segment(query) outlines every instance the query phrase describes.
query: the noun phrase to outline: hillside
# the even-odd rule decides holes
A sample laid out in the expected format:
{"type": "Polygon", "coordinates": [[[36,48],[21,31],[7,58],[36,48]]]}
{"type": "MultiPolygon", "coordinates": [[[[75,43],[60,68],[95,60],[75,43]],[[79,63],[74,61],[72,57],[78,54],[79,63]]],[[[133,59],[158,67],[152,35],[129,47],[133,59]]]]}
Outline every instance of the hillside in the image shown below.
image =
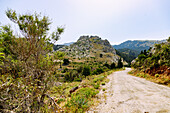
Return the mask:
{"type": "Polygon", "coordinates": [[[170,84],[170,60],[169,62],[170,56],[170,39],[169,37],[168,41],[160,44],[155,44],[153,48],[147,51],[145,51],[142,53],[133,61],[132,66],[138,71],[142,72],[147,73],[156,79],[158,83],[169,84],[170,84]]]}
{"type": "Polygon", "coordinates": [[[165,42],[167,40],[160,40],[162,41],[156,40],[135,40],[133,41],[130,40],[126,41],[118,45],[114,45],[112,46],[116,49],[121,49],[126,48],[138,51],[146,50],[144,49],[148,50],[149,48],[154,46],[154,44],[165,42]]]}
{"type": "Polygon", "coordinates": [[[59,51],[63,51],[64,52],[69,56],[75,58],[80,58],[78,59],[85,58],[94,58],[98,61],[114,62],[117,63],[119,58],[119,57],[116,53],[115,49],[110,45],[109,41],[105,39],[106,40],[102,40],[100,37],[96,36],[82,36],[77,40],[78,41],[74,43],[69,46],[65,46],[65,47],[59,49],[59,51]]]}
{"type": "Polygon", "coordinates": [[[56,51],[65,46],[66,45],[53,45],[53,50],[56,51]]]}
{"type": "Polygon", "coordinates": [[[136,58],[141,52],[141,51],[146,50],[150,49],[149,48],[154,46],[154,44],[165,42],[167,40],[160,40],[162,41],[154,40],[135,40],[133,41],[130,40],[126,41],[118,45],[113,45],[113,46],[116,50],[118,55],[122,57],[126,61],[130,64],[130,62],[136,58]]]}
{"type": "Polygon", "coordinates": [[[120,49],[116,50],[116,53],[123,58],[126,62],[130,64],[132,60],[133,60],[138,56],[139,52],[138,51],[126,48],[122,48],[124,49],[120,49]]]}

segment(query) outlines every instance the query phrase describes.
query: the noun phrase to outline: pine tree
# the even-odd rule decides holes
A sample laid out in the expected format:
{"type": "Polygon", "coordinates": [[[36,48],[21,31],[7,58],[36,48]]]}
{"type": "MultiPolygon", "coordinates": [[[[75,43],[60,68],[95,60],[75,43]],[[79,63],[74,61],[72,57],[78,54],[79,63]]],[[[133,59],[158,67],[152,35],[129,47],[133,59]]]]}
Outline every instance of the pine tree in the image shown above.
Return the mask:
{"type": "Polygon", "coordinates": [[[123,66],[123,64],[121,58],[118,60],[118,65],[117,66],[118,68],[122,68],[123,66]]]}

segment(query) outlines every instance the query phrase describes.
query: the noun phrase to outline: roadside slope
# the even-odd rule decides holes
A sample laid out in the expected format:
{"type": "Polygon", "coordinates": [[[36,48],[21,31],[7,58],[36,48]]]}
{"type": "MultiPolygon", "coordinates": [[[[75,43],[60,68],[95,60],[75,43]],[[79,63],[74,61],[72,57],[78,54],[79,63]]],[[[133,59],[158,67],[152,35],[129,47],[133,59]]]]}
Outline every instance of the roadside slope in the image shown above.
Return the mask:
{"type": "MultiPolygon", "coordinates": [[[[106,100],[103,99],[101,104],[93,110],[88,112],[93,112],[95,111],[101,113],[142,113],[146,112],[153,113],[169,113],[170,111],[170,88],[168,87],[156,84],[141,78],[135,77],[127,74],[128,71],[130,71],[130,69],[126,69],[126,70],[113,73],[114,74],[109,75],[110,82],[105,86],[107,89],[105,95],[106,93],[107,97],[106,100]]],[[[99,93],[103,93],[102,91],[99,93]]]]}

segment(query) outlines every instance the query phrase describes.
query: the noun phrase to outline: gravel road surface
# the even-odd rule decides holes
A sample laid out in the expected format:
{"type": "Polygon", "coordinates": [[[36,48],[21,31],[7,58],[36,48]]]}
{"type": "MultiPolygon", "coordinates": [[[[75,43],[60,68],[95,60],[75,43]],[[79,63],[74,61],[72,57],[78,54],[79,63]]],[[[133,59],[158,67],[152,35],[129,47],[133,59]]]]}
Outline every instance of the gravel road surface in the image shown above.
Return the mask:
{"type": "Polygon", "coordinates": [[[128,74],[126,73],[131,70],[130,68],[126,68],[126,70],[115,72],[107,77],[110,79],[109,83],[108,83],[103,87],[107,89],[104,93],[101,89],[99,95],[101,95],[101,103],[95,108],[91,109],[88,113],[170,113],[170,88],[165,86],[159,85],[155,83],[146,80],[142,78],[135,77],[128,74]],[[105,99],[103,95],[105,95],[105,99]]]}

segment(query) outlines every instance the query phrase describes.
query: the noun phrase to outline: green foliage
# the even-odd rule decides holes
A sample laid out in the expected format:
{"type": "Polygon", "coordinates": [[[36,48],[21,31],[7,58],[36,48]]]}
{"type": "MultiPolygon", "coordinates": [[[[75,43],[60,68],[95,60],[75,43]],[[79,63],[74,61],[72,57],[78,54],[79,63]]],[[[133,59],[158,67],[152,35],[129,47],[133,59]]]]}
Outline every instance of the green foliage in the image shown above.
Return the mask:
{"type": "Polygon", "coordinates": [[[100,92],[95,90],[95,89],[90,88],[86,87],[88,88],[83,88],[79,89],[76,93],[72,94],[71,99],[67,101],[67,103],[65,105],[67,109],[68,110],[74,112],[84,112],[90,107],[90,103],[89,102],[91,98],[95,97],[96,94],[100,92]]]}
{"type": "Polygon", "coordinates": [[[141,68],[151,68],[149,69],[153,68],[157,68],[164,65],[169,66],[170,66],[169,60],[170,58],[169,52],[170,50],[170,46],[168,41],[167,43],[157,44],[156,43],[154,48],[147,51],[146,53],[145,49],[143,53],[142,51],[141,53],[136,60],[136,61],[132,66],[138,69],[141,68]]]}
{"type": "Polygon", "coordinates": [[[170,37],[166,40],[169,42],[170,42],[170,37]]]}
{"type": "Polygon", "coordinates": [[[65,99],[61,98],[57,100],[57,104],[59,104],[64,101],[65,101],[65,99]]]}
{"type": "Polygon", "coordinates": [[[101,84],[97,83],[93,85],[95,89],[99,89],[100,85],[101,84]]]}
{"type": "Polygon", "coordinates": [[[58,51],[54,53],[54,57],[55,59],[59,59],[60,61],[60,68],[62,68],[61,64],[61,60],[63,60],[65,55],[65,53],[60,51],[58,51]]]}
{"type": "Polygon", "coordinates": [[[82,113],[88,109],[89,108],[88,101],[87,99],[81,96],[71,96],[71,99],[66,101],[68,102],[65,104],[66,110],[67,108],[66,112],[81,113],[82,113]]]}
{"type": "Polygon", "coordinates": [[[151,49],[146,52],[147,51],[141,52],[141,53],[132,65],[135,69],[135,71],[144,73],[148,73],[149,75],[149,76],[146,74],[137,74],[137,76],[145,78],[148,78],[157,83],[168,85],[170,80],[169,79],[169,74],[168,70],[170,65],[169,58],[170,60],[169,50],[170,52],[170,44],[167,40],[167,42],[159,44],[155,44],[155,46],[151,49]]]}
{"type": "Polygon", "coordinates": [[[103,85],[105,85],[105,82],[100,83],[103,85]]]}
{"type": "Polygon", "coordinates": [[[77,91],[74,95],[78,95],[77,96],[79,95],[85,98],[89,99],[95,97],[96,94],[100,92],[98,91],[96,91],[96,90],[92,88],[86,87],[87,88],[82,88],[77,91]]]}
{"type": "Polygon", "coordinates": [[[98,69],[94,70],[92,74],[95,75],[96,74],[97,75],[103,73],[105,71],[101,68],[96,68],[98,69]]]}
{"type": "Polygon", "coordinates": [[[1,46],[0,51],[6,54],[7,55],[11,54],[11,52],[10,43],[11,45],[13,41],[12,41],[14,36],[13,35],[13,31],[11,30],[11,26],[9,25],[4,25],[6,26],[1,26],[0,33],[0,44],[1,46]]]}
{"type": "Polygon", "coordinates": [[[55,81],[53,74],[55,64],[53,62],[56,56],[48,55],[52,50],[53,45],[49,42],[54,42],[58,40],[60,36],[64,29],[62,28],[57,28],[57,31],[52,33],[51,37],[47,34],[49,30],[49,26],[51,23],[47,16],[42,16],[36,13],[34,14],[28,14],[18,15],[15,11],[11,10],[7,10],[6,13],[7,17],[18,26],[21,34],[21,36],[14,36],[12,31],[9,26],[2,26],[0,29],[0,42],[2,48],[0,49],[2,53],[1,56],[1,64],[0,89],[0,105],[2,109],[0,111],[1,112],[41,112],[43,106],[46,106],[44,102],[46,97],[50,97],[46,94],[55,81]]]}
{"type": "Polygon", "coordinates": [[[107,67],[109,70],[110,66],[107,62],[106,62],[103,66],[107,67]]]}
{"type": "Polygon", "coordinates": [[[159,78],[159,74],[155,74],[156,79],[158,76],[159,78]]]}
{"type": "Polygon", "coordinates": [[[77,69],[78,74],[79,73],[82,73],[83,71],[83,66],[79,66],[77,69]]]}
{"type": "Polygon", "coordinates": [[[123,64],[121,58],[118,60],[118,63],[117,68],[122,68],[123,66],[123,64]]]}
{"type": "Polygon", "coordinates": [[[103,54],[100,54],[100,58],[104,57],[103,56],[103,54]]]}
{"type": "Polygon", "coordinates": [[[68,65],[70,63],[69,59],[64,59],[63,62],[64,65],[68,65]]]}
{"type": "Polygon", "coordinates": [[[53,47],[54,51],[58,50],[66,45],[53,45],[53,47]]]}
{"type": "Polygon", "coordinates": [[[68,70],[68,68],[64,68],[62,72],[62,73],[66,73],[68,70]]]}
{"type": "Polygon", "coordinates": [[[90,75],[91,74],[91,70],[90,66],[85,65],[83,68],[83,74],[85,77],[90,75]]]}
{"type": "Polygon", "coordinates": [[[79,75],[76,70],[71,70],[70,72],[66,72],[64,78],[65,81],[71,81],[69,82],[74,81],[74,79],[79,77],[79,75]]]}
{"type": "Polygon", "coordinates": [[[133,60],[138,56],[140,52],[138,51],[126,48],[121,48],[123,49],[118,49],[117,48],[116,53],[123,58],[126,62],[130,64],[132,60],[133,60]]]}
{"type": "Polygon", "coordinates": [[[100,76],[96,78],[93,80],[95,84],[97,81],[103,81],[104,77],[105,76],[101,75],[100,76]]]}
{"type": "Polygon", "coordinates": [[[110,65],[111,70],[112,69],[116,68],[116,66],[114,62],[110,65]]]}

